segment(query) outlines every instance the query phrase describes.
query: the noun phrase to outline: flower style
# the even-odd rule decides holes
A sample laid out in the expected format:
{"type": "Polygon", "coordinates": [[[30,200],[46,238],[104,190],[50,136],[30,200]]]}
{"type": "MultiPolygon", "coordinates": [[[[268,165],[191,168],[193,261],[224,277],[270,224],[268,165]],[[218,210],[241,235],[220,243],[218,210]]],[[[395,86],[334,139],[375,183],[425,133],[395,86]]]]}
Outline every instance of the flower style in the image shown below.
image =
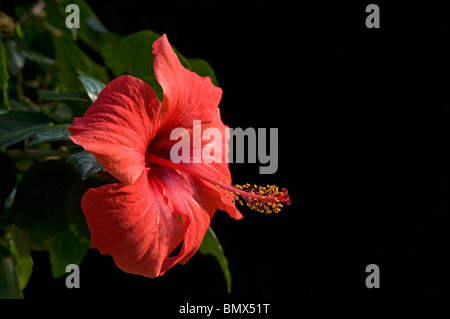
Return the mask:
{"type": "MultiPolygon", "coordinates": [[[[213,85],[209,77],[202,77],[184,68],[164,35],[153,43],[155,77],[163,90],[163,101],[159,101],[152,88],[139,79],[129,76],[122,76],[109,83],[101,92],[98,98],[81,118],[75,118],[73,124],[67,129],[72,133],[71,140],[96,156],[100,164],[120,182],[88,190],[82,200],[82,207],[91,233],[92,247],[99,249],[102,254],[110,254],[119,268],[127,272],[154,278],[161,275],[177,263],[185,264],[197,251],[217,209],[225,211],[234,219],[241,219],[242,215],[235,206],[235,202],[245,203],[258,211],[278,211],[282,202],[290,204],[286,189],[280,192],[273,186],[268,187],[232,186],[228,164],[214,161],[210,163],[174,163],[170,161],[170,149],[177,142],[170,139],[172,129],[182,127],[192,132],[193,120],[200,120],[202,130],[209,128],[219,129],[224,137],[227,127],[222,123],[218,106],[222,93],[221,89],[213,85]],[[181,249],[176,255],[174,251],[179,245],[181,249]]],[[[225,137],[222,141],[202,141],[202,149],[206,144],[219,143],[223,154],[227,154],[228,142],[225,137]]]]}

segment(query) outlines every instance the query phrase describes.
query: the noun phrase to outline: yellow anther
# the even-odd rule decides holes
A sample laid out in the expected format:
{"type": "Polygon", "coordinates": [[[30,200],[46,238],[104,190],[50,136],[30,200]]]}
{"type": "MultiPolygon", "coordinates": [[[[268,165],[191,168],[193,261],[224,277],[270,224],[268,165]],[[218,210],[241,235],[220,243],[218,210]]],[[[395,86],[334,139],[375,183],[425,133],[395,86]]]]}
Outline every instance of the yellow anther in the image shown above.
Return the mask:
{"type": "Polygon", "coordinates": [[[285,189],[281,193],[276,185],[258,186],[255,184],[251,185],[248,183],[241,185],[238,184],[234,186],[224,185],[222,183],[225,180],[228,185],[230,181],[226,176],[221,179],[222,185],[216,185],[217,190],[222,192],[222,195],[227,197],[228,200],[232,203],[238,203],[241,205],[245,205],[251,209],[261,213],[269,214],[274,212],[278,213],[283,206],[280,202],[285,202],[285,189]]]}

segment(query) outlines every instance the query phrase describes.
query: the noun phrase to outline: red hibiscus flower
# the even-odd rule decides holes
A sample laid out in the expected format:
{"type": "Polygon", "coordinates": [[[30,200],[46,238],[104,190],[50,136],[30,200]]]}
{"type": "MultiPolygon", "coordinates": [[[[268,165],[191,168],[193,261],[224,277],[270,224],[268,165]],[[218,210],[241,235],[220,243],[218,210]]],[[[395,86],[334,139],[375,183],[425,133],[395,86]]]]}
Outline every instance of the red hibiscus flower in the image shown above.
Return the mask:
{"type": "Polygon", "coordinates": [[[139,79],[129,76],[121,76],[108,84],[82,118],[75,118],[69,129],[72,141],[95,155],[100,164],[120,182],[88,190],[82,200],[82,207],[91,233],[92,247],[99,249],[101,253],[111,255],[118,267],[127,272],[152,277],[161,275],[177,263],[185,264],[197,251],[217,209],[225,211],[234,219],[243,218],[235,206],[236,201],[260,211],[279,211],[282,202],[290,204],[286,189],[280,192],[275,186],[266,187],[232,186],[228,163],[197,163],[193,162],[176,164],[170,161],[170,150],[176,141],[170,139],[170,132],[176,128],[186,128],[188,132],[193,132],[193,120],[201,120],[201,129],[214,128],[220,130],[225,138],[221,141],[202,141],[202,148],[207,144],[218,143],[223,155],[228,153],[225,126],[221,121],[218,105],[223,91],[212,84],[209,77],[201,77],[183,67],[164,35],[153,44],[155,77],[163,90],[163,99],[161,103],[151,87],[139,79]],[[176,254],[172,253],[179,245],[182,249],[176,254]]]}

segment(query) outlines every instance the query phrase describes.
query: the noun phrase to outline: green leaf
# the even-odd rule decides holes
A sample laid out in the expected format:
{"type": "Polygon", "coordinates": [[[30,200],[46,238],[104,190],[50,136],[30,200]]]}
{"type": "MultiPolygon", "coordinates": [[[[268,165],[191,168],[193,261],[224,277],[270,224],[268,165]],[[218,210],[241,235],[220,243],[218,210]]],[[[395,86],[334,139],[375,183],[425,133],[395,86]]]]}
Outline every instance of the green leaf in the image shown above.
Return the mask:
{"type": "MultiPolygon", "coordinates": [[[[141,79],[151,86],[161,101],[162,99],[162,88],[156,80],[153,67],[154,59],[153,48],[152,46],[155,40],[156,40],[162,36],[149,30],[144,30],[130,35],[122,39],[120,46],[120,57],[125,69],[126,73],[141,79]]],[[[184,57],[173,47],[174,51],[177,55],[182,65],[189,69],[190,69],[190,62],[184,57]]]]}
{"type": "Polygon", "coordinates": [[[30,112],[30,107],[22,102],[19,101],[11,98],[10,100],[9,98],[10,107],[11,105],[11,110],[15,112],[30,112]]]}
{"type": "Polygon", "coordinates": [[[29,48],[20,48],[20,51],[23,56],[27,59],[35,62],[44,64],[53,65],[57,64],[56,61],[33,50],[29,48]]]}
{"type": "Polygon", "coordinates": [[[179,59],[181,64],[186,68],[190,70],[191,70],[191,66],[189,60],[184,57],[173,45],[172,48],[176,54],[178,58],[179,59]]]}
{"type": "MultiPolygon", "coordinates": [[[[0,153],[0,170],[1,174],[0,185],[0,221],[4,208],[4,203],[12,191],[15,186],[16,180],[16,174],[17,176],[16,168],[14,163],[9,156],[5,153],[0,153]]],[[[2,223],[0,222],[0,228],[2,223]]]]}
{"type": "Polygon", "coordinates": [[[219,87],[219,84],[215,75],[215,71],[214,70],[208,62],[202,59],[188,59],[189,62],[191,67],[191,70],[201,76],[208,76],[210,77],[212,82],[215,86],[219,87]]]}
{"type": "Polygon", "coordinates": [[[8,74],[6,57],[5,46],[2,41],[2,37],[0,32],[0,89],[2,93],[1,105],[5,107],[5,108],[9,110],[10,108],[7,94],[9,74],[8,74]]]}
{"type": "MultiPolygon", "coordinates": [[[[122,37],[113,33],[109,32],[106,34],[101,34],[97,33],[94,39],[96,39],[99,46],[98,51],[102,57],[106,66],[111,69],[114,75],[117,76],[124,74],[124,65],[119,54],[116,53],[120,50],[120,44],[122,37]]],[[[84,34],[82,32],[79,37],[85,40],[84,34]]]]}
{"type": "Polygon", "coordinates": [[[72,264],[80,265],[89,249],[89,243],[81,242],[71,231],[67,226],[59,235],[44,244],[45,247],[48,251],[50,259],[52,278],[58,278],[66,274],[65,270],[67,265],[72,264]]]}
{"type": "Polygon", "coordinates": [[[47,90],[40,90],[39,89],[38,94],[42,99],[47,100],[75,101],[83,102],[91,104],[90,103],[89,97],[85,92],[75,91],[63,92],[59,93],[47,90]]]}
{"type": "Polygon", "coordinates": [[[63,160],[48,160],[50,161],[39,162],[30,167],[25,173],[17,189],[13,207],[13,222],[20,228],[27,232],[32,240],[39,242],[43,240],[59,234],[67,225],[67,217],[66,213],[65,200],[70,189],[77,178],[76,172],[70,164],[63,160]]]}
{"type": "Polygon", "coordinates": [[[86,74],[80,70],[77,70],[79,79],[82,83],[91,101],[94,102],[97,98],[100,92],[107,86],[100,81],[86,74]]]}
{"type": "Polygon", "coordinates": [[[71,28],[70,31],[72,35],[72,39],[75,41],[77,41],[77,39],[78,29],[76,28],[71,28]]]}
{"type": "Polygon", "coordinates": [[[81,152],[72,155],[67,158],[67,161],[71,163],[80,170],[81,178],[84,180],[88,178],[91,175],[101,171],[105,171],[103,167],[100,164],[92,153],[88,152],[81,152]]]}
{"type": "Polygon", "coordinates": [[[50,119],[42,113],[20,112],[9,112],[9,113],[0,115],[0,149],[16,143],[21,141],[31,136],[35,133],[37,129],[50,125],[50,119]]]}
{"type": "Polygon", "coordinates": [[[47,14],[47,18],[49,23],[59,30],[60,34],[50,33],[53,44],[55,55],[55,59],[59,68],[58,75],[62,91],[80,90],[81,85],[77,77],[77,68],[89,76],[94,77],[105,83],[110,81],[106,68],[94,62],[79,46],[73,39],[71,31],[66,27],[65,22],[67,15],[65,8],[59,1],[46,1],[45,9],[47,14]]]}
{"type": "MultiPolygon", "coordinates": [[[[156,40],[162,36],[149,30],[145,30],[130,35],[122,39],[120,46],[120,56],[126,72],[128,74],[139,78],[151,86],[161,101],[162,98],[162,89],[156,80],[153,68],[154,59],[153,48],[152,46],[155,40],[156,40]]],[[[219,86],[214,70],[209,63],[202,59],[187,59],[174,47],[172,47],[174,51],[177,55],[182,65],[202,76],[208,76],[211,78],[213,85],[219,86]]]]}
{"type": "Polygon", "coordinates": [[[85,180],[77,180],[69,192],[66,201],[67,212],[70,229],[77,238],[82,242],[84,242],[90,245],[91,243],[91,237],[84,214],[81,208],[81,202],[82,198],[86,192],[90,188],[97,188],[107,184],[106,180],[101,180],[95,177],[90,177],[85,180]]]}
{"type": "Polygon", "coordinates": [[[154,57],[152,45],[153,45],[154,41],[160,37],[160,35],[149,30],[145,30],[129,35],[121,40],[119,53],[126,72],[128,74],[144,81],[149,85],[150,85],[157,95],[160,100],[162,100],[162,88],[156,80],[153,69],[154,57]]]}
{"type": "MultiPolygon", "coordinates": [[[[56,113],[60,113],[60,111],[64,110],[63,114],[64,113],[68,113],[66,106],[70,109],[71,116],[70,120],[72,120],[74,116],[75,117],[82,117],[85,113],[86,111],[92,103],[90,99],[86,93],[87,101],[65,100],[60,103],[64,103],[64,108],[61,108],[61,105],[57,106],[62,109],[59,110],[55,110],[53,114],[52,115],[52,119],[53,119],[57,122],[63,119],[59,116],[55,118],[56,113]]],[[[72,122],[65,120],[67,121],[60,122],[60,124],[64,124],[64,122],[72,122]]],[[[69,114],[64,114],[67,115],[69,114]]]]}
{"type": "Polygon", "coordinates": [[[227,285],[227,292],[231,294],[231,284],[232,280],[231,278],[231,274],[228,267],[228,261],[224,254],[223,250],[213,230],[209,227],[204,237],[201,245],[198,251],[203,254],[210,254],[216,258],[224,275],[227,285]]]}
{"type": "Polygon", "coordinates": [[[80,89],[80,84],[77,77],[77,69],[81,70],[88,76],[94,76],[102,82],[109,83],[109,77],[105,68],[92,61],[80,48],[72,38],[52,36],[53,42],[54,43],[56,59],[58,63],[59,69],[58,75],[61,85],[63,91],[77,90],[80,89]]]}
{"type": "Polygon", "coordinates": [[[12,76],[17,76],[19,72],[23,69],[26,60],[22,53],[20,51],[16,42],[12,40],[8,39],[6,42],[6,50],[8,69],[10,72],[12,76]]]}
{"type": "Polygon", "coordinates": [[[11,225],[10,231],[12,238],[10,244],[11,248],[11,252],[16,265],[16,268],[19,280],[20,288],[25,289],[30,278],[32,273],[33,267],[33,261],[30,254],[31,248],[29,237],[26,232],[18,228],[14,225],[11,225]]]}
{"type": "Polygon", "coordinates": [[[50,119],[42,113],[20,112],[10,112],[6,114],[0,115],[0,148],[3,148],[29,138],[33,138],[29,144],[30,146],[45,142],[48,142],[62,140],[69,140],[70,132],[66,129],[68,125],[63,124],[57,125],[51,124],[50,119]]]}
{"type": "MultiPolygon", "coordinates": [[[[12,224],[12,212],[10,208],[11,198],[13,195],[12,193],[16,184],[17,176],[17,172],[16,165],[8,155],[7,153],[0,153],[0,170],[1,174],[0,183],[0,229],[8,227],[12,224]]],[[[0,243],[1,241],[1,234],[0,236],[0,243]]]]}
{"type": "Polygon", "coordinates": [[[40,128],[34,131],[33,138],[29,145],[30,146],[45,142],[57,141],[66,140],[70,140],[69,136],[72,134],[67,130],[68,124],[60,124],[58,125],[52,125],[40,128]]]}
{"type": "MultiPolygon", "coordinates": [[[[72,107],[68,105],[68,104],[64,102],[60,102],[49,116],[53,121],[59,125],[66,124],[64,123],[72,122],[74,117],[72,107]]],[[[67,101],[69,104],[74,101],[67,101]]],[[[78,103],[80,102],[76,102],[74,103],[78,103]]]]}
{"type": "Polygon", "coordinates": [[[23,295],[19,285],[18,278],[12,256],[10,256],[4,247],[0,246],[0,299],[14,299],[23,298],[23,295]]]}
{"type": "Polygon", "coordinates": [[[71,3],[78,4],[80,11],[80,27],[78,30],[78,37],[90,47],[101,55],[106,66],[113,71],[114,75],[117,76],[124,74],[124,66],[118,53],[120,46],[121,36],[111,32],[107,29],[95,14],[90,6],[83,0],[65,0],[60,3],[64,8],[71,3]]]}
{"type": "Polygon", "coordinates": [[[153,67],[154,57],[152,45],[160,36],[160,35],[149,30],[144,30],[130,35],[122,39],[120,46],[120,52],[119,52],[121,59],[125,66],[126,72],[130,75],[140,78],[152,76],[154,77],[153,67]]]}

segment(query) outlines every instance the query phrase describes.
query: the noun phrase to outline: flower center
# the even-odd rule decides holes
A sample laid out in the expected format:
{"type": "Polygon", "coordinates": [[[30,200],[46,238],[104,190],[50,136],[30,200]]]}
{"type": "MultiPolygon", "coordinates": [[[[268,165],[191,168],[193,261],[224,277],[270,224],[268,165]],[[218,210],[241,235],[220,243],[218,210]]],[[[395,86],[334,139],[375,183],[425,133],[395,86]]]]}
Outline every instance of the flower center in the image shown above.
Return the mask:
{"type": "Polygon", "coordinates": [[[160,165],[181,171],[206,181],[215,186],[217,190],[230,199],[232,203],[237,202],[242,205],[246,204],[249,208],[259,212],[268,214],[273,212],[278,213],[281,209],[282,203],[291,204],[288,194],[288,192],[284,187],[280,192],[278,187],[273,185],[265,187],[247,184],[243,185],[231,185],[227,177],[222,178],[219,180],[209,177],[190,168],[173,162],[151,154],[147,153],[145,158],[147,163],[160,165]]]}

